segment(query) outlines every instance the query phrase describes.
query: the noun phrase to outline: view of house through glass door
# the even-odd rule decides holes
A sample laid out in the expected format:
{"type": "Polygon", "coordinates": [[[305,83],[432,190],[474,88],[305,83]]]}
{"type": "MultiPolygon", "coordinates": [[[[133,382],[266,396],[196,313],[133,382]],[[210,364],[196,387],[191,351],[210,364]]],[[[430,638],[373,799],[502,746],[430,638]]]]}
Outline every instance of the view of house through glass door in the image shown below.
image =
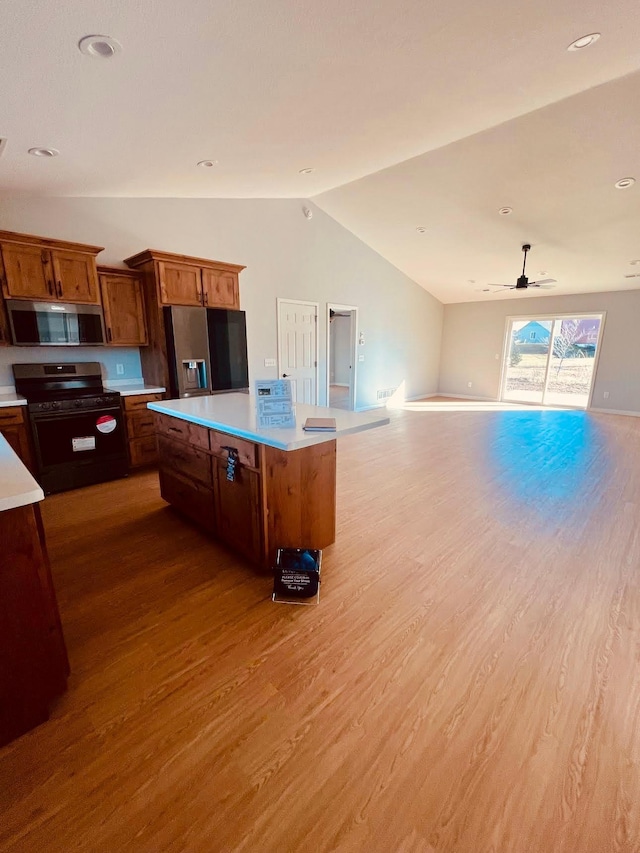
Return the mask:
{"type": "Polygon", "coordinates": [[[574,317],[564,316],[545,316],[537,318],[510,319],[508,326],[505,351],[501,400],[506,401],[586,408],[589,403],[602,323],[602,315],[582,315],[574,317]]]}

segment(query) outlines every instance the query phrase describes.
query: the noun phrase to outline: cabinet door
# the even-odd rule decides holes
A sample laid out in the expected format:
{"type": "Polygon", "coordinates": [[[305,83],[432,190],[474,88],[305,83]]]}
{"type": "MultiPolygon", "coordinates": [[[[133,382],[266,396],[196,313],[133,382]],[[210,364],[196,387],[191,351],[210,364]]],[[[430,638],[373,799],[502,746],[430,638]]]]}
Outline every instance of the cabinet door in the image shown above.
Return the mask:
{"type": "Polygon", "coordinates": [[[201,274],[200,268],[194,266],[165,261],[159,261],[157,265],[160,285],[162,303],[172,305],[203,305],[201,274]]]}
{"type": "Polygon", "coordinates": [[[21,407],[9,407],[5,408],[0,408],[0,431],[9,444],[25,465],[32,471],[34,470],[33,460],[29,435],[28,428],[23,418],[21,407]]]}
{"type": "Polygon", "coordinates": [[[239,290],[238,277],[236,273],[225,272],[212,269],[202,268],[202,285],[204,304],[208,307],[230,308],[239,309],[239,290]]]}
{"type": "Polygon", "coordinates": [[[263,537],[262,532],[263,527],[260,492],[260,475],[240,465],[236,466],[234,482],[226,479],[226,461],[216,458],[214,462],[215,474],[214,478],[217,531],[217,535],[234,549],[240,552],[252,562],[261,565],[263,561],[262,547],[263,537]]]}
{"type": "Polygon", "coordinates": [[[120,276],[113,274],[99,274],[100,284],[108,343],[115,346],[140,346],[148,343],[144,311],[141,282],[133,276],[120,276]]]}
{"type": "Polygon", "coordinates": [[[55,287],[50,252],[36,246],[13,244],[2,244],[2,252],[4,271],[3,288],[5,296],[13,298],[55,300],[55,287]]]}
{"type": "Polygon", "coordinates": [[[94,257],[82,253],[63,250],[52,250],[52,256],[56,293],[58,299],[68,302],[88,303],[99,304],[99,293],[97,272],[94,257]]]}
{"type": "Polygon", "coordinates": [[[2,283],[4,280],[4,268],[2,262],[2,256],[0,251],[0,346],[6,346],[11,344],[8,316],[4,298],[2,291],[2,283]]]}

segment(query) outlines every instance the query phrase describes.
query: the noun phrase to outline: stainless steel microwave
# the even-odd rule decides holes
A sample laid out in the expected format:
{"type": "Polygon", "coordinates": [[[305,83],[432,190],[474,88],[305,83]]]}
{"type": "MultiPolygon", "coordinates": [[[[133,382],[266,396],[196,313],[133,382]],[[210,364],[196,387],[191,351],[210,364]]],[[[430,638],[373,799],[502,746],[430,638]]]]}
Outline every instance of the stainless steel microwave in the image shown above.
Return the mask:
{"type": "Polygon", "coordinates": [[[8,313],[11,335],[13,344],[20,346],[87,346],[102,345],[106,342],[102,308],[97,305],[43,302],[20,300],[8,300],[6,304],[8,313]]]}

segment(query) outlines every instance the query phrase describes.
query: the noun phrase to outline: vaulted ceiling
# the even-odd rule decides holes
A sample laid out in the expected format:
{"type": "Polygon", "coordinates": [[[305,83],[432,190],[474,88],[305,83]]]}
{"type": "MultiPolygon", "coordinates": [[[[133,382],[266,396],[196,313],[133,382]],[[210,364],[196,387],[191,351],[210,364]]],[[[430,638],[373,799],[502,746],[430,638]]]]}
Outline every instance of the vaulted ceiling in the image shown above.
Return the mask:
{"type": "Polygon", "coordinates": [[[354,1],[242,0],[233,3],[102,0],[5,0],[0,7],[0,137],[8,140],[0,156],[0,193],[10,195],[312,198],[317,204],[443,302],[512,297],[513,291],[484,291],[489,282],[514,283],[521,265],[521,243],[532,243],[528,272],[558,280],[552,294],[637,288],[640,256],[640,63],[640,5],[634,0],[605,4],[589,0],[541,0],[535,4],[450,0],[359,3],[354,1]],[[107,34],[119,40],[123,50],[108,60],[83,55],[76,46],[83,35],[107,34]],[[602,36],[593,46],[572,52],[565,49],[574,39],[595,31],[602,36]],[[28,156],[31,147],[53,147],[61,152],[55,159],[28,156]],[[615,181],[635,175],[639,184],[625,190],[614,189],[615,181]],[[210,168],[195,165],[202,160],[218,161],[210,168]],[[504,205],[514,209],[507,217],[497,213],[504,205]]]}

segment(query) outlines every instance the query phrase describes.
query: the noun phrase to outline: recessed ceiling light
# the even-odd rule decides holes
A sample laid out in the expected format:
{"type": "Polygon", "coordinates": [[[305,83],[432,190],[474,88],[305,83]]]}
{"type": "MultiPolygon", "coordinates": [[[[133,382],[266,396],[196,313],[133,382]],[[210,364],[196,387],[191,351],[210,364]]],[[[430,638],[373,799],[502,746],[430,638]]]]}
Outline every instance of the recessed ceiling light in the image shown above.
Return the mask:
{"type": "Polygon", "coordinates": [[[216,160],[200,160],[202,161],[198,161],[197,166],[204,168],[210,168],[216,165],[219,162],[216,160]]]}
{"type": "Polygon", "coordinates": [[[417,233],[422,234],[426,233],[427,232],[427,228],[422,226],[417,226],[416,229],[417,233]]]}
{"type": "Polygon", "coordinates": [[[544,276],[548,275],[548,272],[546,271],[539,271],[538,275],[544,276]]]}
{"type": "Polygon", "coordinates": [[[89,35],[82,38],[78,43],[78,47],[82,54],[96,58],[105,59],[109,59],[122,50],[121,44],[115,39],[109,36],[101,35],[89,35]]]}
{"type": "Polygon", "coordinates": [[[300,170],[299,169],[299,174],[305,175],[311,173],[315,170],[311,167],[307,167],[300,170]]]}
{"type": "Polygon", "coordinates": [[[510,215],[513,211],[514,210],[510,207],[503,207],[498,210],[499,214],[504,216],[506,215],[510,215]]]}
{"type": "Polygon", "coordinates": [[[468,280],[468,283],[471,284],[475,284],[476,282],[476,280],[468,280]]]}
{"type": "Polygon", "coordinates": [[[29,154],[36,157],[47,158],[58,156],[60,152],[56,148],[42,147],[37,147],[28,149],[29,154]]]}
{"type": "Polygon", "coordinates": [[[600,37],[600,33],[593,33],[581,37],[572,42],[567,48],[568,51],[579,51],[595,43],[600,37]]]}
{"type": "Polygon", "coordinates": [[[625,189],[631,187],[636,183],[635,178],[631,177],[627,177],[617,181],[614,186],[618,189],[625,189]]]}
{"type": "Polygon", "coordinates": [[[630,262],[630,265],[640,265],[640,259],[635,259],[630,262]]]}

